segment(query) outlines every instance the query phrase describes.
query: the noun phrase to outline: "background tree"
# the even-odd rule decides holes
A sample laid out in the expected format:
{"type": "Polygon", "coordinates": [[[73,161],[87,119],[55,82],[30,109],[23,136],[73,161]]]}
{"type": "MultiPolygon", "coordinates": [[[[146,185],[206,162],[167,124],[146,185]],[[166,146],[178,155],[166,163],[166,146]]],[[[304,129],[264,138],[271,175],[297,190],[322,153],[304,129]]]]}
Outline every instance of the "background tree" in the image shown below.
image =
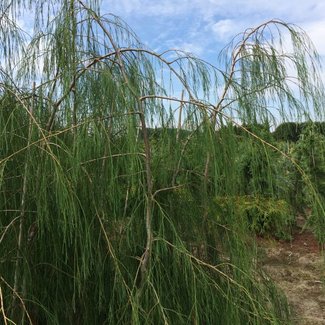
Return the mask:
{"type": "Polygon", "coordinates": [[[325,136],[321,134],[321,130],[319,129],[319,125],[310,122],[304,129],[300,136],[298,141],[293,148],[293,154],[304,172],[303,174],[295,173],[296,196],[296,200],[300,203],[299,207],[308,207],[312,209],[312,213],[309,219],[310,224],[313,224],[314,231],[322,242],[324,236],[319,225],[323,220],[323,211],[316,202],[319,200],[324,203],[325,193],[325,136]],[[306,179],[308,180],[306,184],[306,179]]]}

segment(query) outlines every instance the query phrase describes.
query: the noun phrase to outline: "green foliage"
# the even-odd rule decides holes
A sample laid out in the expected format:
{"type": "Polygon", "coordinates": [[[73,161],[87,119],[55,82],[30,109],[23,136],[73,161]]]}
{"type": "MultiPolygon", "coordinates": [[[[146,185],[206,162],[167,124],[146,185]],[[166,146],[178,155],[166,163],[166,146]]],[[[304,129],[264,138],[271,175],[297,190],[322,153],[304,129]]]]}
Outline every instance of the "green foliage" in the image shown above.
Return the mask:
{"type": "Polygon", "coordinates": [[[319,225],[323,223],[324,215],[324,209],[323,204],[325,197],[325,136],[319,132],[317,125],[310,123],[304,130],[300,136],[299,140],[293,148],[293,154],[302,170],[301,173],[296,174],[297,193],[302,195],[297,197],[306,205],[312,208],[312,217],[308,220],[313,226],[315,232],[321,241],[324,237],[323,232],[319,230],[319,225]]]}
{"type": "Polygon", "coordinates": [[[295,220],[293,212],[290,206],[286,201],[272,198],[271,197],[253,196],[245,196],[229,197],[220,197],[216,198],[217,209],[217,213],[226,213],[230,209],[234,209],[243,220],[248,229],[260,235],[272,235],[284,239],[290,239],[291,227],[295,220]]]}
{"type": "MultiPolygon", "coordinates": [[[[310,124],[301,134],[299,140],[294,148],[294,154],[301,167],[306,174],[309,178],[318,193],[324,197],[325,195],[325,151],[325,136],[318,132],[314,124],[310,124]]],[[[308,189],[307,188],[303,191],[308,202],[308,189]]]]}
{"type": "MultiPolygon", "coordinates": [[[[37,1],[34,35],[26,41],[13,21],[19,17],[19,11],[35,3],[28,0],[3,0],[0,7],[10,14],[1,15],[0,53],[4,56],[0,68],[0,256],[1,292],[3,296],[2,316],[5,322],[53,324],[244,324],[261,325],[290,323],[288,309],[281,295],[257,267],[252,231],[282,233],[290,223],[289,209],[281,199],[286,187],[276,178],[279,156],[268,130],[271,107],[278,107],[280,117],[287,108],[295,115],[301,116],[312,107],[316,116],[321,111],[322,93],[318,76],[317,56],[306,35],[297,28],[280,21],[270,21],[239,35],[224,53],[225,64],[223,71],[180,51],[156,53],[145,48],[127,25],[113,15],[100,16],[97,1],[89,1],[89,7],[82,1],[37,1]],[[292,36],[292,52],[288,55],[269,35],[273,33],[281,41],[281,31],[292,36]],[[287,70],[288,66],[297,68],[296,86],[300,90],[303,103],[296,99],[287,70]],[[228,211],[216,211],[216,197],[226,199],[228,211]],[[235,125],[241,128],[248,136],[237,136],[235,125]],[[174,89],[184,90],[181,98],[176,98],[174,89]],[[211,93],[211,89],[221,89],[221,95],[211,93]],[[256,128],[257,121],[268,128],[256,128]],[[159,129],[151,133],[156,124],[159,129]]],[[[324,219],[315,221],[324,234],[324,219]]]]}
{"type": "Polygon", "coordinates": [[[242,151],[244,153],[240,155],[239,169],[243,179],[241,183],[245,194],[259,195],[264,195],[269,196],[275,193],[276,189],[276,174],[275,163],[276,155],[262,144],[252,140],[252,142],[248,141],[242,144],[242,151]]]}
{"type": "Polygon", "coordinates": [[[279,141],[284,141],[297,142],[300,138],[303,132],[304,133],[306,129],[308,129],[311,123],[313,124],[313,128],[318,132],[323,135],[325,135],[325,122],[306,122],[300,123],[296,122],[286,122],[281,124],[277,127],[273,133],[274,138],[279,141]]]}
{"type": "Polygon", "coordinates": [[[286,141],[297,142],[299,138],[301,131],[301,124],[296,123],[292,122],[288,122],[280,124],[273,133],[274,138],[279,141],[286,141]]]}

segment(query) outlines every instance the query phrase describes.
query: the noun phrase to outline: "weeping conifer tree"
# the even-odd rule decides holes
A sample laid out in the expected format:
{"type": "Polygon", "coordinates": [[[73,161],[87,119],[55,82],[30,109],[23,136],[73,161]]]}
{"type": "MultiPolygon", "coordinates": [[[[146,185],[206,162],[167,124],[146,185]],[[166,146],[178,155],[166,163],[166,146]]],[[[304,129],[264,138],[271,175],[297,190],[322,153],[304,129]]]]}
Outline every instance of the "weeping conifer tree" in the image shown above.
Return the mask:
{"type": "MultiPolygon", "coordinates": [[[[245,194],[239,156],[246,146],[252,146],[252,155],[263,154],[263,176],[253,164],[262,162],[252,157],[249,174],[253,184],[261,184],[257,178],[264,177],[262,194],[273,200],[283,198],[283,188],[272,179],[275,161],[283,156],[303,174],[298,164],[265,138],[243,126],[252,123],[271,123],[274,115],[281,121],[287,120],[290,114],[299,120],[312,109],[317,115],[323,107],[323,92],[318,73],[318,57],[307,36],[297,27],[273,20],[239,34],[222,54],[223,70],[181,51],[154,52],[143,46],[129,26],[113,15],[100,16],[98,1],[65,0],[51,1],[3,0],[1,4],[0,137],[0,240],[1,310],[4,324],[289,324],[289,312],[283,297],[256,264],[256,251],[250,227],[241,210],[236,209],[236,198],[245,194]],[[34,7],[35,23],[33,35],[28,35],[15,24],[20,12],[34,7]],[[281,45],[282,38],[291,39],[292,48],[286,54],[281,45]],[[237,137],[234,126],[241,128],[249,142],[237,137]],[[288,73],[288,68],[296,70],[294,77],[288,73]]],[[[324,211],[310,180],[305,179],[320,214],[324,211]]]]}

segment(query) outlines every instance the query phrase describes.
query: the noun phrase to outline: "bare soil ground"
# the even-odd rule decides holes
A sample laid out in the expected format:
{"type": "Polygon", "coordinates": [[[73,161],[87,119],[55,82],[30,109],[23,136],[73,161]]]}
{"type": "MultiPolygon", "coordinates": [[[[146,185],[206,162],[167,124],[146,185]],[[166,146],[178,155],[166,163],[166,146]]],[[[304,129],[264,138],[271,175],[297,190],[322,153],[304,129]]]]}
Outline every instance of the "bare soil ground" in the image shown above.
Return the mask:
{"type": "Polygon", "coordinates": [[[290,306],[293,324],[298,325],[325,325],[325,271],[324,252],[322,253],[316,240],[310,230],[304,230],[297,226],[293,232],[293,239],[289,241],[271,239],[259,238],[258,241],[261,248],[261,257],[260,261],[264,269],[267,273],[283,291],[286,295],[290,306]]]}

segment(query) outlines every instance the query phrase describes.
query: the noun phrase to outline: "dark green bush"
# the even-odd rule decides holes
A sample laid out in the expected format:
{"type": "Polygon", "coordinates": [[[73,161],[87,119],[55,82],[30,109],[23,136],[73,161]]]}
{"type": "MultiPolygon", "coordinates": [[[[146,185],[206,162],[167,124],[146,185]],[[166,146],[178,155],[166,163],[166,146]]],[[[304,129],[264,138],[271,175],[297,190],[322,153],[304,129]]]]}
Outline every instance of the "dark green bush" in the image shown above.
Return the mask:
{"type": "Polygon", "coordinates": [[[290,238],[291,228],[295,220],[293,212],[290,206],[286,201],[272,198],[270,197],[255,196],[243,195],[245,196],[229,197],[217,197],[215,201],[220,210],[218,213],[229,213],[229,209],[235,210],[237,214],[243,218],[248,228],[259,235],[273,235],[280,238],[286,239],[290,238]]]}

